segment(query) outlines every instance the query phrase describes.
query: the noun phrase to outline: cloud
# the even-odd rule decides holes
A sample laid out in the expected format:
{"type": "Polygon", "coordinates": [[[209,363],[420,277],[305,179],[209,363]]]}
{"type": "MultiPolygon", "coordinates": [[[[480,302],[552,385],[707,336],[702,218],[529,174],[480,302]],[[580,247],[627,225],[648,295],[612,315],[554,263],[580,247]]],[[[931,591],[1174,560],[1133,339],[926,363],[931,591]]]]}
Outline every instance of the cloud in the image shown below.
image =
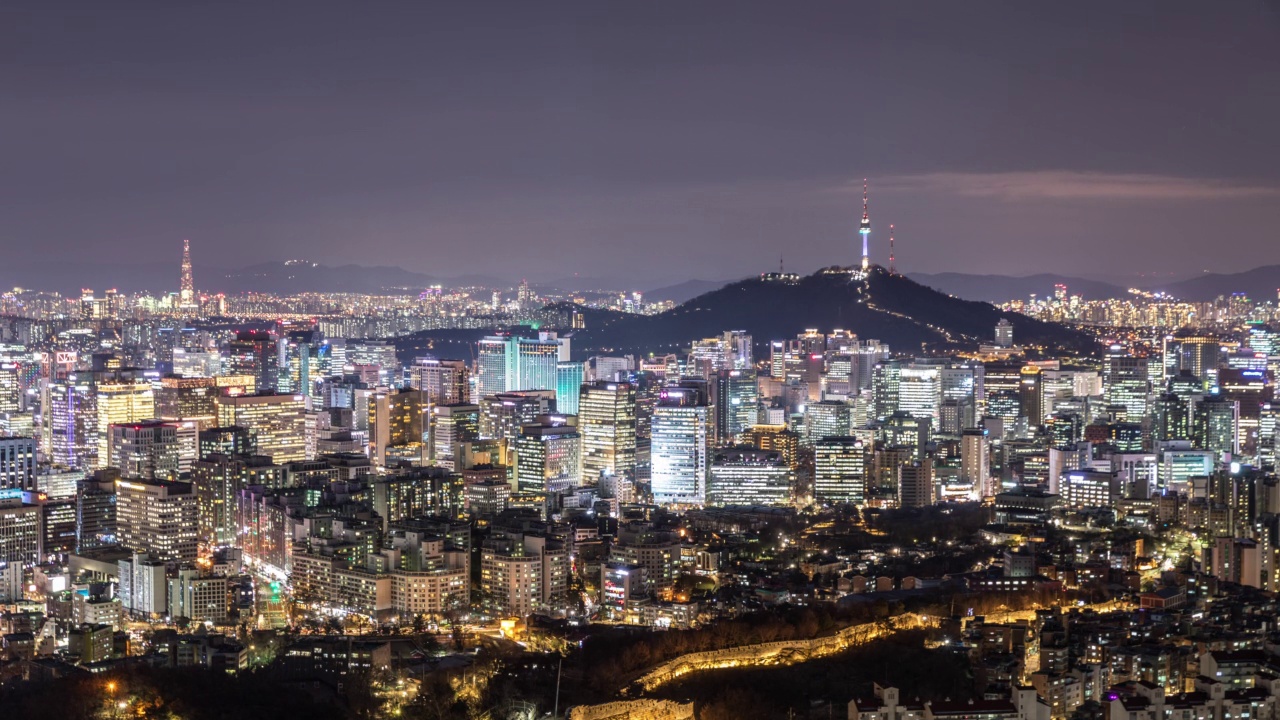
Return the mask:
{"type": "Polygon", "coordinates": [[[1280,186],[1242,183],[1218,179],[1203,179],[1147,174],[1124,174],[1051,170],[1045,171],[979,173],[942,172],[895,176],[877,184],[878,190],[943,193],[966,197],[991,198],[1012,202],[1031,200],[1151,201],[1223,200],[1267,197],[1280,197],[1280,186]]]}

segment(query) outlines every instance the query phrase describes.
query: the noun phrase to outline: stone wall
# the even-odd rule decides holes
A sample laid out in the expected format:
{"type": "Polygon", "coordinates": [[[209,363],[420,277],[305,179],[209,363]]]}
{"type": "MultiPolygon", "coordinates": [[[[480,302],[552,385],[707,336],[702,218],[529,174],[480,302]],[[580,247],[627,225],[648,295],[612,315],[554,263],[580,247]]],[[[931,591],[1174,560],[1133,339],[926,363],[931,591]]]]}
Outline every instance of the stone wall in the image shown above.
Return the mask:
{"type": "Polygon", "coordinates": [[[783,641],[742,646],[714,651],[690,653],[662,664],[640,677],[630,689],[634,692],[647,692],[689,673],[698,671],[747,666],[772,665],[788,665],[840,652],[902,630],[939,627],[939,618],[915,614],[903,614],[881,621],[848,627],[830,636],[804,640],[783,641]]]}
{"type": "Polygon", "coordinates": [[[694,716],[694,707],[692,703],[684,703],[660,700],[634,700],[613,702],[599,705],[573,707],[568,714],[568,720],[692,720],[694,716]]]}

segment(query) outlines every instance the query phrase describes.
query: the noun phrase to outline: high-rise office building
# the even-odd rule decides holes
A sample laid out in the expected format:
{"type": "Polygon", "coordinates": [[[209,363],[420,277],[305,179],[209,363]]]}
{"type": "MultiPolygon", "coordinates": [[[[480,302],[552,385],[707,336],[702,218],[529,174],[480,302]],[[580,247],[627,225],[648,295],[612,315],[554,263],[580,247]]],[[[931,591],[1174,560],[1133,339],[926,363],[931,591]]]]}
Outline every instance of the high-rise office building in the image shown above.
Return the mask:
{"type": "Polygon", "coordinates": [[[1019,396],[1022,416],[1027,418],[1029,425],[1033,428],[1037,428],[1044,422],[1045,410],[1043,394],[1043,373],[1040,367],[1033,365],[1027,365],[1022,368],[1019,389],[1019,396]]]}
{"type": "Polygon", "coordinates": [[[730,330],[719,336],[695,341],[690,348],[689,363],[693,374],[709,380],[723,370],[745,370],[753,367],[752,337],[743,330],[730,330]]]}
{"type": "Polygon", "coordinates": [[[109,444],[111,439],[110,425],[133,423],[155,418],[154,392],[149,381],[138,375],[122,371],[98,381],[95,387],[97,413],[98,467],[108,467],[110,460],[109,444]]]}
{"type": "Polygon", "coordinates": [[[462,443],[479,439],[480,407],[474,404],[455,404],[453,405],[440,405],[432,407],[431,450],[431,459],[436,465],[451,470],[459,469],[457,465],[462,443]]]}
{"type": "Polygon", "coordinates": [[[581,362],[562,361],[557,363],[556,402],[556,412],[560,414],[575,415],[579,414],[579,399],[580,391],[584,381],[584,368],[581,362]]]}
{"type": "Polygon", "coordinates": [[[120,544],[138,552],[144,552],[159,561],[193,562],[196,558],[197,548],[198,514],[197,500],[192,483],[152,480],[121,480],[116,481],[118,536],[120,544]]]}
{"type": "Polygon", "coordinates": [[[833,437],[821,438],[814,443],[814,497],[817,502],[862,504],[867,495],[867,459],[870,450],[861,438],[851,436],[833,437]]]}
{"type": "Polygon", "coordinates": [[[755,371],[750,369],[723,369],[714,373],[709,384],[710,403],[714,410],[716,445],[734,444],[747,429],[758,422],[759,410],[759,400],[758,379],[755,371]]]}
{"type": "Polygon", "coordinates": [[[1105,400],[1109,406],[1123,407],[1127,417],[1134,421],[1140,421],[1147,411],[1147,400],[1149,391],[1147,358],[1126,355],[1121,348],[1113,346],[1104,359],[1104,370],[1103,379],[1105,400]]]}
{"type": "Polygon", "coordinates": [[[897,412],[904,413],[920,418],[928,418],[936,427],[939,419],[939,409],[942,397],[940,372],[941,368],[938,364],[918,362],[899,370],[897,412]]]}
{"type": "Polygon", "coordinates": [[[686,382],[663,388],[653,412],[651,431],[651,490],[656,503],[702,504],[705,498],[709,443],[712,421],[705,383],[686,382]]]}
{"type": "Polygon", "coordinates": [[[1163,393],[1155,399],[1153,407],[1153,422],[1152,431],[1153,441],[1162,442],[1180,440],[1189,440],[1191,436],[1192,423],[1189,403],[1183,398],[1173,393],[1163,393]]]}
{"type": "Polygon", "coordinates": [[[243,331],[238,333],[235,339],[228,343],[226,361],[227,374],[236,375],[247,375],[253,377],[255,382],[255,390],[272,391],[277,387],[279,359],[279,350],[275,336],[265,331],[243,331]]]}
{"type": "Polygon", "coordinates": [[[236,426],[243,427],[255,437],[259,453],[270,457],[279,464],[306,460],[306,398],[302,395],[272,394],[217,397],[218,425],[222,427],[236,426]]]}
{"type": "MultiPolygon", "coordinates": [[[[289,393],[300,394],[319,400],[319,380],[331,374],[331,347],[319,330],[314,329],[291,330],[280,337],[276,391],[283,394],[289,393]]],[[[352,349],[348,346],[348,356],[352,349]]]]}
{"type": "Polygon", "coordinates": [[[97,548],[112,546],[118,544],[115,480],[118,474],[111,470],[98,472],[92,477],[77,482],[76,505],[76,552],[83,552],[97,548]]]}
{"type": "Polygon", "coordinates": [[[176,480],[181,470],[182,449],[179,440],[179,423],[152,420],[143,422],[110,425],[108,429],[109,437],[108,467],[116,468],[125,479],[161,480],[176,480]]]}
{"type": "Polygon", "coordinates": [[[899,476],[899,487],[898,494],[900,507],[925,507],[935,504],[937,495],[934,479],[932,459],[926,458],[917,461],[900,465],[898,470],[899,476]]]}
{"type": "Polygon", "coordinates": [[[582,485],[582,439],[575,424],[575,416],[549,415],[538,418],[537,423],[524,425],[514,443],[517,489],[522,492],[557,491],[582,485]]]}
{"type": "Polygon", "coordinates": [[[480,437],[488,439],[504,439],[512,443],[518,437],[520,428],[527,424],[533,423],[537,417],[555,413],[556,400],[554,390],[537,390],[504,393],[483,397],[480,401],[480,437]]]}
{"type": "Polygon", "coordinates": [[[22,408],[22,384],[20,379],[21,371],[21,365],[16,362],[5,360],[0,360],[0,415],[18,413],[22,408]]]}
{"type": "Polygon", "coordinates": [[[434,405],[449,405],[468,402],[470,400],[469,371],[464,360],[442,359],[429,356],[416,358],[409,370],[411,386],[425,393],[428,402],[434,405]]]}
{"type": "Polygon", "coordinates": [[[205,546],[234,545],[239,540],[240,528],[237,518],[238,499],[243,488],[252,486],[274,491],[286,485],[286,467],[275,464],[268,457],[260,455],[232,455],[215,453],[205,455],[192,466],[191,483],[195,489],[199,530],[198,541],[205,546]]]}
{"type": "Polygon", "coordinates": [[[853,428],[853,405],[843,401],[827,400],[805,406],[804,419],[804,440],[808,446],[812,446],[818,441],[827,437],[845,437],[850,435],[853,428]]]}
{"type": "Polygon", "coordinates": [[[707,480],[706,502],[710,505],[784,505],[790,503],[795,474],[779,452],[746,447],[730,447],[713,452],[707,480]]]}
{"type": "Polygon", "coordinates": [[[1237,457],[1239,453],[1239,402],[1217,395],[1209,395],[1196,404],[1193,414],[1192,427],[1193,440],[1197,448],[1213,451],[1219,460],[1237,457]]]}
{"type": "Polygon", "coordinates": [[[973,487],[973,497],[978,498],[994,494],[994,488],[991,484],[990,457],[989,444],[986,431],[981,429],[964,430],[961,440],[961,455],[960,482],[973,487]]]}
{"type": "Polygon", "coordinates": [[[1189,336],[1187,337],[1166,337],[1164,341],[1162,363],[1165,381],[1185,372],[1199,380],[1201,391],[1216,385],[1221,353],[1221,344],[1219,340],[1209,337],[1189,336]]]}
{"type": "Polygon", "coordinates": [[[206,427],[216,423],[216,408],[215,399],[220,392],[215,377],[189,377],[166,376],[161,379],[160,387],[156,390],[155,401],[155,416],[160,419],[171,420],[190,419],[206,427]]]}
{"type": "Polygon", "coordinates": [[[35,472],[37,449],[35,439],[30,437],[0,437],[0,489],[13,489],[30,491],[36,489],[36,477],[35,472]]]}
{"type": "Polygon", "coordinates": [[[581,386],[579,401],[578,427],[582,440],[582,475],[584,484],[591,485],[596,483],[602,475],[624,475],[630,477],[634,475],[636,458],[636,389],[630,382],[595,381],[581,386]]]}
{"type": "Polygon", "coordinates": [[[515,336],[488,336],[478,341],[476,363],[476,394],[480,398],[499,393],[526,390],[555,390],[557,386],[557,364],[562,361],[568,361],[569,339],[557,337],[556,333],[542,332],[536,338],[515,336]]]}
{"type": "Polygon", "coordinates": [[[744,434],[744,444],[760,449],[780,452],[784,460],[790,466],[795,467],[798,461],[801,436],[784,425],[768,425],[760,424],[751,426],[744,434]]]}
{"type": "Polygon", "coordinates": [[[24,491],[16,489],[0,489],[0,562],[19,565],[33,565],[42,561],[44,553],[44,538],[42,518],[42,509],[40,505],[24,502],[24,491]]]}
{"type": "Polygon", "coordinates": [[[872,375],[872,390],[874,402],[874,417],[878,420],[883,420],[899,410],[901,372],[903,368],[903,363],[896,360],[887,360],[877,364],[874,368],[872,375]]]}
{"type": "Polygon", "coordinates": [[[394,465],[396,461],[406,461],[414,465],[425,465],[429,458],[429,435],[431,406],[426,391],[406,389],[396,392],[385,391],[376,393],[369,399],[369,455],[375,468],[383,468],[394,465]]]}
{"type": "Polygon", "coordinates": [[[256,436],[249,428],[238,426],[212,427],[200,432],[197,459],[213,454],[232,455],[248,455],[257,454],[256,436]]]}

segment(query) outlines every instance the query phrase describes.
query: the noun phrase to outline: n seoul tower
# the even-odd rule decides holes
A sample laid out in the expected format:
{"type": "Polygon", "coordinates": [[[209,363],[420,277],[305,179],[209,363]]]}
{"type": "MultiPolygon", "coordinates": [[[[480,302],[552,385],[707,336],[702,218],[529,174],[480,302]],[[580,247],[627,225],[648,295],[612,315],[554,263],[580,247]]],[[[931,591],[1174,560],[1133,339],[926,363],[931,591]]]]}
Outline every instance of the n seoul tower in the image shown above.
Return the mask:
{"type": "Polygon", "coordinates": [[[868,210],[868,183],[864,177],[863,211],[859,231],[862,241],[862,257],[861,268],[864,273],[869,270],[869,259],[868,244],[871,227],[868,210]]]}

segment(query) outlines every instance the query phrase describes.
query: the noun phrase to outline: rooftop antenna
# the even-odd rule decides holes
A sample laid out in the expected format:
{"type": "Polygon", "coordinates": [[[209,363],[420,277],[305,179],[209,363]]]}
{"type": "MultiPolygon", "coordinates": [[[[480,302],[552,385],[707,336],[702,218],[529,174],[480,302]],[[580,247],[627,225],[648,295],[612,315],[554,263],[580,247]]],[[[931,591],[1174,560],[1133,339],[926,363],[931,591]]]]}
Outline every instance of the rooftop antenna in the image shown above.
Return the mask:
{"type": "Polygon", "coordinates": [[[890,224],[889,228],[890,234],[889,242],[890,246],[889,263],[889,270],[891,275],[896,274],[895,258],[894,251],[894,225],[890,224]]]}

